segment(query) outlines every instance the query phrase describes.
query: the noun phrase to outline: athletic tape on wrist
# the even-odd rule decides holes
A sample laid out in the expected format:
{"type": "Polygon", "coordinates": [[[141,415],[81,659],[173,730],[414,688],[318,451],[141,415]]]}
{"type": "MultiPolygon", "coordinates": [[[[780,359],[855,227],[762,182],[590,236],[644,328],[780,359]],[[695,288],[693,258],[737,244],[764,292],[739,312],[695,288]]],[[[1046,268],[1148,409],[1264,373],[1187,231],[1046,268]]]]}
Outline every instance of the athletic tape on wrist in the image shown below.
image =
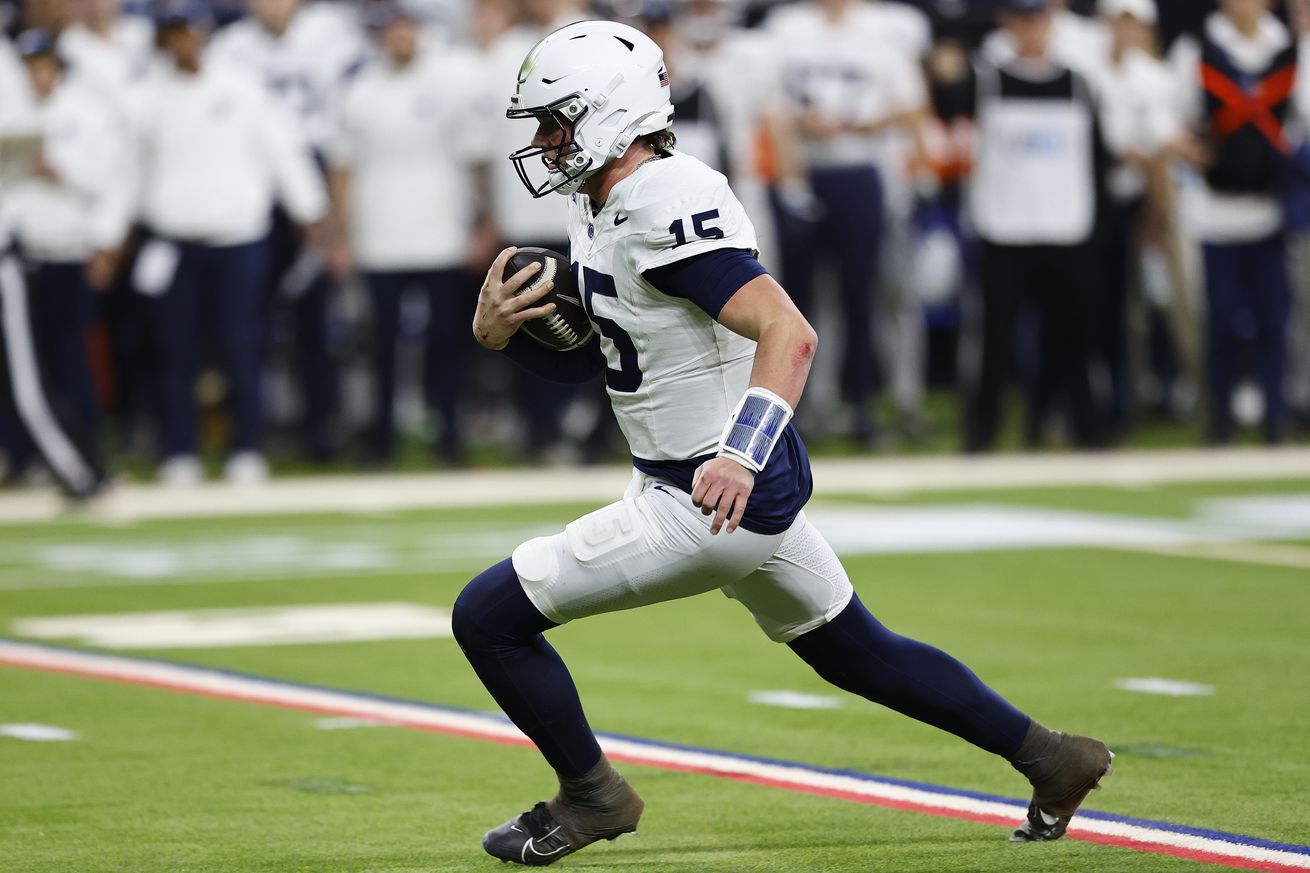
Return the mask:
{"type": "Polygon", "coordinates": [[[745,393],[729,417],[720,440],[718,455],[730,457],[757,473],[763,470],[772,452],[793,414],[792,408],[781,397],[765,388],[751,387],[745,393]]]}

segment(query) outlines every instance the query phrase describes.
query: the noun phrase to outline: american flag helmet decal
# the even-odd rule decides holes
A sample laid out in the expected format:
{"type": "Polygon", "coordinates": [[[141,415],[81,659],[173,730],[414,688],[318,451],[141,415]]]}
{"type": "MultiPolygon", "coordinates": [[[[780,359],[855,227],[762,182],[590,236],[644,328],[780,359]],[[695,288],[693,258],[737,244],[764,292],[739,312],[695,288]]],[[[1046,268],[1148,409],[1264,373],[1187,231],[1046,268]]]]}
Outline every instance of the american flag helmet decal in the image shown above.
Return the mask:
{"type": "Polygon", "coordinates": [[[662,87],[669,87],[669,75],[666,68],[662,67],[658,73],[659,85],[662,87]]]}

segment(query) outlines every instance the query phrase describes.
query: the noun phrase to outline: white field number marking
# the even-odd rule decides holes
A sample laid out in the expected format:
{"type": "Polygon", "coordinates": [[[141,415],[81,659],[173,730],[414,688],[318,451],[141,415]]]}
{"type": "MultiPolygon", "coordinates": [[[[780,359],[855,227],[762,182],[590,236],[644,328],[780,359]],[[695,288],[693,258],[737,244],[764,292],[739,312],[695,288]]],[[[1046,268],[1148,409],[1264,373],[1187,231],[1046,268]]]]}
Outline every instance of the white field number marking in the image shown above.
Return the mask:
{"type": "Polygon", "coordinates": [[[824,710],[841,708],[844,704],[840,698],[787,690],[764,690],[749,692],[748,700],[753,703],[778,707],[807,710],[824,710]]]}
{"type": "Polygon", "coordinates": [[[1114,681],[1114,687],[1122,690],[1143,693],[1177,697],[1196,696],[1212,696],[1216,690],[1210,685],[1156,677],[1146,677],[1144,678],[1121,678],[1114,681]]]}
{"type": "Polygon", "coordinates": [[[446,610],[413,603],[343,603],[254,608],[82,615],[18,619],[12,623],[16,635],[46,639],[73,639],[87,645],[114,649],[191,648],[349,642],[396,639],[439,638],[451,636],[450,612],[446,610]]]}
{"type": "Polygon", "coordinates": [[[0,737],[5,737],[34,742],[58,742],[75,740],[79,738],[78,732],[56,726],[37,723],[14,723],[12,724],[0,724],[0,737]]]}

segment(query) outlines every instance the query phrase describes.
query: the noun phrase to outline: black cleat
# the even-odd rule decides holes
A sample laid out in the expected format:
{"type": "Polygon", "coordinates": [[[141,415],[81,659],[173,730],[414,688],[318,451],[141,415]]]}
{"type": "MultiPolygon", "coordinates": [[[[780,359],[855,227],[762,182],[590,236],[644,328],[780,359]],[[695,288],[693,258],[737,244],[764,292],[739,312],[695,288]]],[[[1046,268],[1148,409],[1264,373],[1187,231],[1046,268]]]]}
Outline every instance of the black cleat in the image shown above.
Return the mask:
{"type": "Polygon", "coordinates": [[[532,866],[546,866],[580,848],[571,842],[564,828],[551,815],[544,801],[536,804],[533,808],[487,833],[483,840],[483,847],[487,853],[502,860],[532,866]]]}
{"type": "Polygon", "coordinates": [[[1058,840],[1065,834],[1070,818],[1061,818],[1048,815],[1037,808],[1036,804],[1030,802],[1026,819],[1013,833],[1010,838],[1010,842],[1037,842],[1058,840]]]}
{"type": "Polygon", "coordinates": [[[531,866],[546,866],[599,840],[613,840],[622,835],[635,832],[645,804],[603,755],[600,762],[584,776],[560,779],[560,793],[552,800],[537,803],[533,808],[484,835],[483,846],[487,853],[502,860],[531,866]]]}
{"type": "Polygon", "coordinates": [[[1057,840],[1065,834],[1070,821],[1090,791],[1100,787],[1100,780],[1111,773],[1114,755],[1102,741],[1080,735],[1051,731],[1034,722],[1020,750],[1011,763],[1031,781],[1033,792],[1026,819],[1010,837],[1011,842],[1032,842],[1057,840]]]}

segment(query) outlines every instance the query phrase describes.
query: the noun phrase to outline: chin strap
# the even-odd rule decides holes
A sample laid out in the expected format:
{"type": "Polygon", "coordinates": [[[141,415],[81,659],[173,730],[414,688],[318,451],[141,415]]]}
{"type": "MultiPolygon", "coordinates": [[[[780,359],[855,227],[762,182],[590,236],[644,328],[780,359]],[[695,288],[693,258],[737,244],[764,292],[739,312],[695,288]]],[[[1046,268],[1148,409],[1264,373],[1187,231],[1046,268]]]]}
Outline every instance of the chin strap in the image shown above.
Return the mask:
{"type": "Polygon", "coordinates": [[[793,416],[793,410],[785,400],[770,390],[760,387],[749,387],[729,417],[719,441],[718,455],[730,457],[757,473],[762,471],[789,421],[793,416]]]}

